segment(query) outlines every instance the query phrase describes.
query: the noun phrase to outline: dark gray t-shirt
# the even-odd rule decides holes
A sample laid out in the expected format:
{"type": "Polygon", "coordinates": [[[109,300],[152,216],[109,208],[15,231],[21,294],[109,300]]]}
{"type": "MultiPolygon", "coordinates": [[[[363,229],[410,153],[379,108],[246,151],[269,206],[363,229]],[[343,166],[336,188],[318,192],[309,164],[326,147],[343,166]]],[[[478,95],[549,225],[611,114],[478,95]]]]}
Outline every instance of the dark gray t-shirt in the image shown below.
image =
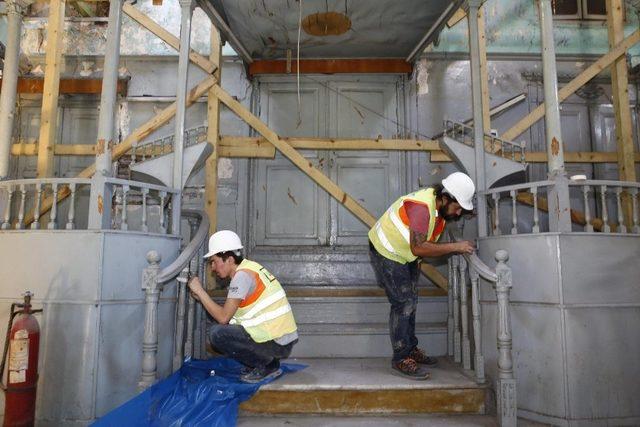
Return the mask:
{"type": "MultiPolygon", "coordinates": [[[[237,271],[230,283],[227,298],[243,299],[254,291],[257,285],[253,275],[245,271],[237,271]]],[[[292,332],[274,340],[277,344],[286,345],[299,338],[297,332],[292,332]]]]}

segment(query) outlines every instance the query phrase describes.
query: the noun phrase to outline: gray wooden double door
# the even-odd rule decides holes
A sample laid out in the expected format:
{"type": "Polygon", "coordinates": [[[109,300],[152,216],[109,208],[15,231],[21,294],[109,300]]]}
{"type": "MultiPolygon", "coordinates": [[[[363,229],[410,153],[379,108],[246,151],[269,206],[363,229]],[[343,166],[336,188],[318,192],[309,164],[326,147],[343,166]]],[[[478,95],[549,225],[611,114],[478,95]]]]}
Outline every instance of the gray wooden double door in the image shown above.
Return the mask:
{"type": "MultiPolygon", "coordinates": [[[[299,96],[295,79],[260,80],[257,106],[259,117],[282,137],[351,138],[393,138],[399,135],[403,118],[401,79],[395,76],[360,78],[301,77],[299,96]]],[[[323,246],[366,245],[368,228],[281,154],[277,152],[275,160],[258,160],[253,162],[251,184],[250,221],[253,225],[251,234],[253,246],[323,246]]],[[[403,192],[405,181],[405,154],[394,151],[352,151],[302,150],[302,154],[315,166],[352,196],[375,216],[379,216],[403,192]]]]}

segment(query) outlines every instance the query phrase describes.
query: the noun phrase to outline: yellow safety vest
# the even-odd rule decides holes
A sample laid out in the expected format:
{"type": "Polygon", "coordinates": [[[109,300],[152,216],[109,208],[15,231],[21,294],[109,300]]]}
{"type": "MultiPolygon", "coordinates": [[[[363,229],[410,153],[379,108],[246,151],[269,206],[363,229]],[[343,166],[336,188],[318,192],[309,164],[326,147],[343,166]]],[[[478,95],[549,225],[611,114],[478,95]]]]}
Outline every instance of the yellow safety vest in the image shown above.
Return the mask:
{"type": "Polygon", "coordinates": [[[229,324],[240,324],[255,341],[260,343],[279,338],[287,334],[295,332],[297,328],[293,314],[283,288],[276,278],[258,263],[246,259],[241,262],[236,271],[246,271],[253,275],[256,285],[255,290],[244,298],[229,324]]]}
{"type": "Polygon", "coordinates": [[[382,216],[368,233],[369,238],[378,253],[387,258],[402,264],[412,262],[418,258],[411,252],[410,241],[409,219],[404,207],[404,202],[409,201],[425,205],[429,211],[429,224],[427,241],[436,242],[444,230],[445,224],[444,218],[438,221],[438,212],[436,206],[436,199],[433,188],[426,188],[398,198],[382,216]]]}

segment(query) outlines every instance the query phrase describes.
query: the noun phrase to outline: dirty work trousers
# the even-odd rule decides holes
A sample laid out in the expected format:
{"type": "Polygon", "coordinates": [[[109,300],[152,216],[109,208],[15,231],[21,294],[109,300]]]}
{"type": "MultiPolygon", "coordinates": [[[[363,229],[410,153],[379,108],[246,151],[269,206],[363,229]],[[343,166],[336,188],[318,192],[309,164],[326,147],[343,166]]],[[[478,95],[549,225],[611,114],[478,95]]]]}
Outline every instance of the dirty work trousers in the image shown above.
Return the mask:
{"type": "Polygon", "coordinates": [[[296,340],[286,345],[281,345],[272,340],[262,343],[256,343],[241,325],[225,325],[217,324],[212,326],[209,336],[212,345],[216,351],[228,357],[232,358],[250,368],[263,367],[267,365],[275,359],[283,359],[289,357],[296,340]]]}
{"type": "Polygon", "coordinates": [[[393,350],[393,361],[396,362],[406,358],[417,345],[418,341],[415,335],[415,317],[418,297],[417,285],[419,270],[417,261],[405,264],[401,264],[386,258],[378,253],[370,242],[370,256],[379,285],[384,289],[391,306],[389,318],[389,326],[391,342],[393,350]]]}

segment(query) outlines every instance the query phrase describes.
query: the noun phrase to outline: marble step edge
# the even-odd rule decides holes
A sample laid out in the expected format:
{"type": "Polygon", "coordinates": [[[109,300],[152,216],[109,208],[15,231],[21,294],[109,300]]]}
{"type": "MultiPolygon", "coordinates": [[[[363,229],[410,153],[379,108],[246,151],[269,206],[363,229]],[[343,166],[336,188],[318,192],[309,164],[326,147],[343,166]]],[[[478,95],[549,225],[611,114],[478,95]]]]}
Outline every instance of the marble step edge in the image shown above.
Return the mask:
{"type": "MultiPolygon", "coordinates": [[[[389,333],[389,327],[388,323],[303,323],[298,325],[298,331],[301,336],[310,335],[329,335],[333,336],[340,335],[383,335],[387,336],[389,333]]],[[[425,334],[447,334],[447,324],[443,322],[420,322],[416,324],[416,334],[424,335],[425,334]]]]}
{"type": "MultiPolygon", "coordinates": [[[[364,297],[379,297],[387,299],[383,288],[371,286],[312,286],[290,285],[284,284],[283,286],[289,298],[310,298],[314,297],[325,298],[364,297]]],[[[419,297],[446,297],[448,293],[444,290],[436,287],[418,287],[418,293],[419,297]]],[[[216,289],[207,291],[213,298],[224,298],[227,294],[227,289],[216,289]]]]}

